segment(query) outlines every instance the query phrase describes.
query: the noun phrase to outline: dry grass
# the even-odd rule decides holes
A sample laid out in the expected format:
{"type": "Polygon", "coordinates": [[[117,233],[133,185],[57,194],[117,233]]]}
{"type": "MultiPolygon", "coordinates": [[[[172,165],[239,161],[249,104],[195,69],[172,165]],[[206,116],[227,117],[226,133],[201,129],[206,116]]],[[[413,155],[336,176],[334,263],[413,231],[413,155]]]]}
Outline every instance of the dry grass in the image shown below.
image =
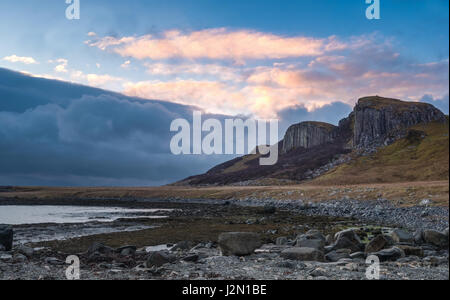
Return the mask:
{"type": "Polygon", "coordinates": [[[342,165],[334,169],[328,173],[314,180],[314,183],[319,184],[331,185],[336,184],[356,184],[423,181],[448,180],[449,164],[449,129],[448,124],[433,123],[426,125],[418,125],[411,128],[418,134],[422,132],[426,133],[426,137],[422,139],[413,135],[408,138],[402,139],[387,147],[380,149],[376,154],[366,157],[361,157],[347,164],[342,165]]]}
{"type": "Polygon", "coordinates": [[[308,201],[322,201],[340,199],[348,197],[362,201],[380,198],[388,199],[398,206],[418,205],[423,199],[431,199],[436,206],[449,206],[449,181],[444,181],[433,181],[347,185],[320,185],[309,183],[285,186],[257,186],[235,187],[230,186],[216,187],[190,187],[174,186],[154,187],[120,188],[62,188],[40,187],[19,187],[0,193],[0,204],[2,199],[38,199],[42,200],[61,199],[151,199],[174,199],[223,199],[268,198],[284,200],[285,199],[300,199],[308,201]]]}

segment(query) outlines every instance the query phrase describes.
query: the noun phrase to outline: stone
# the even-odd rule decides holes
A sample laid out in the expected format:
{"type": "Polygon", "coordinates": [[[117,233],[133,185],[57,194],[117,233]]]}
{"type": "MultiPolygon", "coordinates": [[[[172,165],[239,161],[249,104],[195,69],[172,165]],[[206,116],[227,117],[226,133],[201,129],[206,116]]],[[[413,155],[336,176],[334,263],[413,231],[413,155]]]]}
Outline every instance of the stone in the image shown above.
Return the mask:
{"type": "Polygon", "coordinates": [[[306,238],[309,239],[319,239],[325,242],[326,242],[326,238],[320,231],[316,230],[310,230],[304,234],[299,236],[300,237],[306,238]]]}
{"type": "Polygon", "coordinates": [[[293,260],[306,261],[318,261],[323,262],[324,260],[324,256],[323,252],[313,248],[307,248],[293,247],[291,248],[285,249],[285,250],[281,252],[280,256],[285,259],[293,260]]]}
{"type": "Polygon", "coordinates": [[[447,264],[449,263],[448,257],[428,256],[430,257],[425,257],[423,260],[424,264],[433,266],[437,267],[436,266],[447,264]]]}
{"type": "Polygon", "coordinates": [[[6,251],[10,251],[12,249],[13,245],[13,230],[12,226],[8,225],[0,225],[0,245],[2,245],[6,251]]]}
{"type": "Polygon", "coordinates": [[[280,237],[276,239],[276,243],[274,243],[278,246],[281,246],[289,244],[288,243],[288,239],[285,237],[280,237]]]}
{"type": "Polygon", "coordinates": [[[93,255],[91,254],[97,253],[101,254],[106,255],[112,254],[114,251],[114,249],[97,242],[94,242],[89,248],[87,251],[88,255],[93,255]]]}
{"type": "Polygon", "coordinates": [[[420,245],[424,243],[423,236],[423,230],[419,229],[417,229],[414,234],[414,242],[415,244],[420,245]]]}
{"type": "Polygon", "coordinates": [[[325,238],[326,245],[329,245],[333,243],[334,242],[333,238],[331,234],[328,234],[325,238]]]}
{"type": "Polygon", "coordinates": [[[11,254],[4,254],[0,253],[0,262],[8,262],[12,261],[13,257],[11,254]]]}
{"type": "Polygon", "coordinates": [[[199,255],[197,254],[194,254],[186,256],[181,260],[188,262],[197,262],[199,259],[199,255]]]}
{"type": "Polygon", "coordinates": [[[22,254],[18,253],[13,256],[13,263],[23,263],[27,261],[28,260],[26,256],[22,254]]]}
{"type": "Polygon", "coordinates": [[[295,246],[297,247],[301,247],[312,248],[322,251],[324,251],[325,243],[323,240],[317,239],[308,239],[300,238],[302,239],[298,239],[295,246]]]}
{"type": "Polygon", "coordinates": [[[355,252],[351,254],[350,253],[350,258],[353,259],[366,259],[366,253],[362,252],[355,252]]]}
{"type": "Polygon", "coordinates": [[[424,251],[421,247],[417,247],[406,245],[397,245],[397,247],[403,250],[406,256],[412,256],[423,257],[424,255],[424,251]]]}
{"type": "Polygon", "coordinates": [[[330,262],[336,262],[344,258],[351,258],[350,255],[351,250],[349,249],[341,249],[337,250],[334,250],[329,253],[325,255],[326,260],[330,262]]]}
{"type": "Polygon", "coordinates": [[[45,258],[45,263],[52,265],[64,265],[65,263],[64,261],[57,259],[59,258],[52,257],[49,257],[45,258]]]}
{"type": "Polygon", "coordinates": [[[166,251],[157,251],[159,252],[154,252],[150,254],[146,261],[146,266],[147,268],[156,267],[160,267],[164,265],[164,264],[171,263],[175,261],[176,261],[176,257],[168,252],[166,251]]]}
{"type": "Polygon", "coordinates": [[[137,250],[137,247],[135,246],[127,245],[129,246],[124,246],[116,249],[116,252],[123,256],[130,256],[135,254],[137,250]]]}
{"type": "Polygon", "coordinates": [[[394,229],[391,235],[395,243],[413,243],[414,241],[414,236],[408,232],[404,230],[400,229],[394,229]]]}
{"type": "Polygon", "coordinates": [[[34,254],[34,249],[30,247],[28,247],[24,245],[19,245],[16,249],[17,252],[24,255],[28,258],[31,258],[34,254]]]}
{"type": "Polygon", "coordinates": [[[224,256],[244,256],[252,254],[257,249],[262,246],[261,240],[258,234],[254,233],[244,232],[232,232],[228,233],[223,233],[219,235],[218,242],[220,248],[224,256]]]}
{"type": "Polygon", "coordinates": [[[314,269],[309,272],[309,275],[315,277],[328,277],[329,275],[325,269],[319,267],[314,269]]]}
{"type": "Polygon", "coordinates": [[[357,252],[361,251],[363,246],[361,242],[361,241],[356,233],[353,229],[349,229],[342,231],[335,234],[335,243],[334,243],[332,248],[333,250],[344,249],[349,249],[353,251],[351,252],[357,252]]]}
{"type": "Polygon", "coordinates": [[[393,241],[392,240],[389,236],[385,235],[378,235],[372,239],[366,246],[365,249],[365,253],[370,253],[377,252],[383,249],[393,245],[393,241]]]}
{"type": "Polygon", "coordinates": [[[449,236],[445,234],[434,230],[424,230],[423,233],[423,238],[425,242],[433,245],[441,249],[448,248],[449,242],[448,237],[449,236]]]}
{"type": "Polygon", "coordinates": [[[405,254],[403,250],[397,247],[393,247],[391,248],[382,250],[374,253],[370,253],[369,255],[374,255],[378,257],[382,262],[387,261],[395,261],[401,258],[405,258],[405,254]]]}

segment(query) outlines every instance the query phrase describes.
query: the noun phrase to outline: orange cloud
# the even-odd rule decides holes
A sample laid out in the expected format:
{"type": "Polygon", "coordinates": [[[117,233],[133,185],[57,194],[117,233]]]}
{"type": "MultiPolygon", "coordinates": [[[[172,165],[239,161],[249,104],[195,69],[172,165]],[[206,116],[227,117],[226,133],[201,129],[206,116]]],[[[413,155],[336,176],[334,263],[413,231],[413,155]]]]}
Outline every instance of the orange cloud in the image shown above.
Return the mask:
{"type": "Polygon", "coordinates": [[[179,31],[167,31],[160,37],[149,35],[134,37],[117,38],[108,36],[94,41],[86,41],[88,45],[104,50],[110,48],[115,52],[125,57],[133,57],[137,59],[149,58],[155,60],[166,59],[175,57],[193,59],[207,58],[212,59],[231,59],[241,63],[246,59],[279,59],[292,57],[311,56],[319,55],[327,50],[339,50],[345,48],[345,44],[341,43],[334,36],[327,39],[319,39],[307,37],[285,37],[272,34],[246,30],[230,31],[224,28],[219,28],[183,33],[179,31]]]}

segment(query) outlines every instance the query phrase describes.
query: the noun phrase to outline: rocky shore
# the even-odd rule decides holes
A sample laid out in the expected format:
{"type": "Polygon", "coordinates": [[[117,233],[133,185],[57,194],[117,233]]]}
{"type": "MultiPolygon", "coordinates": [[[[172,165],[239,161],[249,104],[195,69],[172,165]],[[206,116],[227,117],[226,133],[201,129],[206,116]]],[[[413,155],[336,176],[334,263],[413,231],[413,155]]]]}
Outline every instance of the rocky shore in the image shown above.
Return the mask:
{"type": "MultiPolygon", "coordinates": [[[[362,202],[346,200],[316,204],[296,202],[244,199],[202,204],[184,203],[185,209],[174,210],[168,220],[159,220],[161,228],[126,233],[126,238],[119,234],[101,235],[63,241],[22,245],[9,245],[11,228],[7,226],[0,227],[0,279],[66,279],[67,256],[76,254],[80,259],[81,279],[273,279],[330,280],[345,279],[364,280],[372,262],[365,259],[375,254],[380,261],[379,279],[448,279],[448,208],[423,206],[401,208],[393,206],[382,200],[362,202]],[[165,236],[155,236],[159,229],[165,236]]],[[[147,205],[154,204],[154,200],[138,200],[147,205]]],[[[170,206],[174,205],[187,200],[172,200],[170,206]]]]}

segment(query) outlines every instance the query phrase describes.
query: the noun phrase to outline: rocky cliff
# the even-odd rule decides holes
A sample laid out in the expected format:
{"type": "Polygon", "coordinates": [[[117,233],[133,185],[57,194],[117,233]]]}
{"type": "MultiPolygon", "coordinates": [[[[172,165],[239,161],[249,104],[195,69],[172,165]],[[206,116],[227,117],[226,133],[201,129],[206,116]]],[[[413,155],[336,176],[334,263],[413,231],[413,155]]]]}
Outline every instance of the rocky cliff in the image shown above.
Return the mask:
{"type": "Polygon", "coordinates": [[[372,148],[390,144],[396,140],[405,136],[406,132],[405,129],[420,123],[428,123],[433,121],[446,122],[446,117],[442,112],[430,104],[417,102],[407,102],[394,99],[384,98],[375,96],[369,97],[361,98],[355,107],[354,112],[353,144],[356,149],[372,148]]]}
{"type": "Polygon", "coordinates": [[[338,126],[320,122],[304,122],[291,126],[287,131],[284,138],[279,144],[279,162],[272,166],[259,166],[259,155],[247,155],[224,163],[213,168],[205,174],[190,177],[178,183],[196,185],[227,184],[258,184],[268,179],[272,185],[280,182],[299,182],[328,176],[331,171],[348,165],[367,155],[373,155],[372,165],[363,161],[330,179],[335,182],[346,183],[346,174],[355,174],[348,182],[358,182],[362,177],[373,178],[373,182],[401,180],[437,180],[445,177],[448,172],[448,124],[447,117],[432,105],[418,102],[408,102],[375,96],[360,99],[351,114],[340,121],[338,126]],[[416,152],[405,156],[405,151],[416,152]],[[383,149],[389,154],[383,156],[383,149]],[[375,156],[377,152],[381,152],[380,157],[375,156]],[[379,146],[392,145],[381,149],[379,146]],[[362,172],[358,167],[363,168],[362,172]]]}
{"type": "Polygon", "coordinates": [[[304,148],[309,149],[313,147],[318,146],[330,142],[334,140],[337,127],[327,123],[317,122],[304,122],[291,126],[287,131],[283,140],[282,153],[286,153],[293,149],[300,148],[304,148]]]}

